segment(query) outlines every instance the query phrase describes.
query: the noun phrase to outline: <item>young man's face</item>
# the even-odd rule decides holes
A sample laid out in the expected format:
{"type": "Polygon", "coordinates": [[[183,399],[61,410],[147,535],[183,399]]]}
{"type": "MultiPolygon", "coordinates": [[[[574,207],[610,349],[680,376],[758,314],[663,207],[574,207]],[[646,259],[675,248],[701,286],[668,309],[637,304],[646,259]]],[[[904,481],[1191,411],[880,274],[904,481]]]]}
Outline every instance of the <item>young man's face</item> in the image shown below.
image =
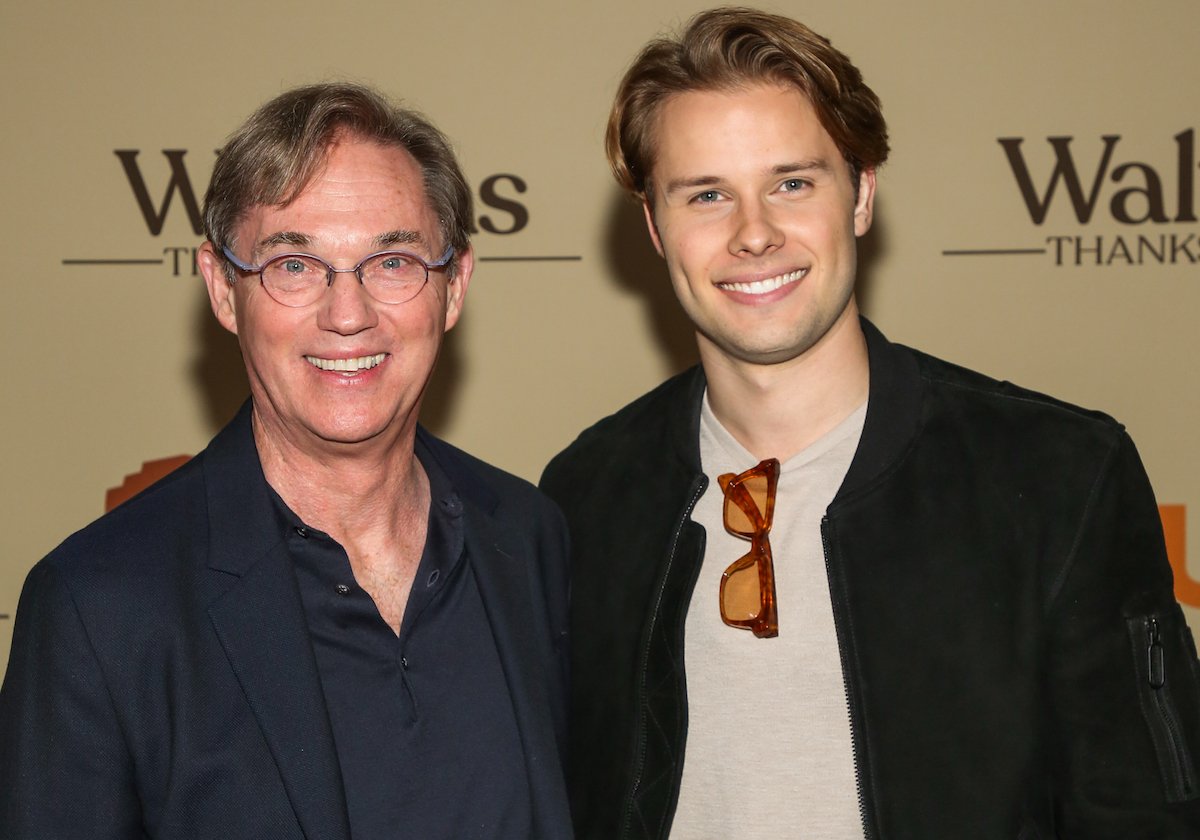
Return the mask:
{"type": "Polygon", "coordinates": [[[793,88],[764,84],[728,91],[691,92],[674,96],[662,106],[656,126],[657,156],[650,179],[653,204],[645,206],[652,239],[666,260],[676,295],[697,329],[702,359],[717,353],[732,360],[755,364],[773,364],[792,360],[819,344],[836,326],[857,316],[852,294],[856,270],[856,239],[870,228],[876,174],[871,169],[860,174],[857,193],[847,163],[804,94],[793,88]]]}

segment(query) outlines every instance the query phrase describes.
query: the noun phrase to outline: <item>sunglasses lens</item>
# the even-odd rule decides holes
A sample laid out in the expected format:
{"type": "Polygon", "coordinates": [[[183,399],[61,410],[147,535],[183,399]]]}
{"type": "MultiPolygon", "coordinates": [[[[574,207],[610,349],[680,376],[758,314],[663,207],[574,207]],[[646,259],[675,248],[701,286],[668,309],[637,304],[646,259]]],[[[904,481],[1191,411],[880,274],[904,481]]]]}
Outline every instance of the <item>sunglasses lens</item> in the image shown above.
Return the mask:
{"type": "Polygon", "coordinates": [[[767,500],[769,483],[766,475],[754,475],[749,478],[743,483],[743,487],[747,490],[754,502],[760,514],[764,515],[767,508],[767,500]]]}
{"type": "MultiPolygon", "coordinates": [[[[733,533],[749,537],[754,535],[757,529],[755,523],[751,518],[751,514],[746,511],[738,501],[727,494],[725,499],[724,514],[726,527],[733,533]]],[[[753,503],[759,518],[764,518],[767,507],[768,483],[766,475],[752,475],[742,482],[741,487],[753,503]]]]}
{"type": "Polygon", "coordinates": [[[738,621],[744,621],[756,619],[761,611],[761,593],[757,563],[749,562],[742,568],[732,571],[726,571],[722,593],[722,612],[727,619],[738,621]]]}

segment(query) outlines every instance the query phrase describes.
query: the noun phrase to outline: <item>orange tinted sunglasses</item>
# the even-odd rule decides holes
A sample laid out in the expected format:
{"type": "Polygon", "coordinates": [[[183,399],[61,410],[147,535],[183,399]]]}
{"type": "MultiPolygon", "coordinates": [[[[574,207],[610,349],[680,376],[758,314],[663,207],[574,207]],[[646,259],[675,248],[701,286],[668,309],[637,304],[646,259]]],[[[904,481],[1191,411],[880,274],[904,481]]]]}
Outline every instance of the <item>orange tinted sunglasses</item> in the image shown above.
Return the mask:
{"type": "Polygon", "coordinates": [[[757,638],[769,638],[778,636],[778,624],[772,554],[768,535],[771,527],[780,463],[773,457],[738,475],[729,473],[718,476],[718,482],[724,494],[724,525],[729,534],[751,541],[750,551],[729,565],[722,576],[719,599],[722,620],[729,626],[751,630],[757,638]]]}

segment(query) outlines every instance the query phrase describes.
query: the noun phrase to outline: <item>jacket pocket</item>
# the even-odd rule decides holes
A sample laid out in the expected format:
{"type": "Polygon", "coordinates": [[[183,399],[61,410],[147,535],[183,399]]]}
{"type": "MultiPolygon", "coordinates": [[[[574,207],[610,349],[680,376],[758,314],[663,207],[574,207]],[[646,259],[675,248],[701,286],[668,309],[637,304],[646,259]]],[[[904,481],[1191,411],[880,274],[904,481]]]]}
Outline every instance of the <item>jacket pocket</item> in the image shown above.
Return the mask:
{"type": "Polygon", "coordinates": [[[1176,606],[1173,610],[1128,618],[1127,627],[1133,651],[1140,707],[1154,745],[1167,802],[1175,803],[1193,799],[1198,795],[1197,774],[1189,737],[1197,723],[1189,719],[1195,715],[1198,697],[1195,648],[1190,633],[1176,606]],[[1186,722],[1181,710],[1190,717],[1186,722]]]}

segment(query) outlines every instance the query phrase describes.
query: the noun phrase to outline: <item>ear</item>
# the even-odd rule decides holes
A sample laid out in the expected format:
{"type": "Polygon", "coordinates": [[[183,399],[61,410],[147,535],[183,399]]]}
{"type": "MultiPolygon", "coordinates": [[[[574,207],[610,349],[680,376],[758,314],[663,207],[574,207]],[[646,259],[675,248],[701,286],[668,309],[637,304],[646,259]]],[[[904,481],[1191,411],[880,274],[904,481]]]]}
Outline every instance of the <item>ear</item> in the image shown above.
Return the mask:
{"type": "Polygon", "coordinates": [[[219,323],[234,335],[237,331],[235,284],[230,281],[226,272],[226,261],[222,255],[218,253],[211,242],[205,241],[197,252],[197,265],[205,280],[212,309],[219,323]]]}
{"type": "Polygon", "coordinates": [[[474,269],[474,253],[473,246],[469,246],[464,253],[458,256],[457,267],[453,278],[447,281],[445,306],[446,310],[445,331],[449,330],[456,324],[460,317],[466,293],[474,269]]]}
{"type": "Polygon", "coordinates": [[[854,211],[854,231],[856,237],[862,237],[870,228],[873,217],[873,205],[876,183],[876,172],[874,168],[867,168],[860,172],[857,199],[854,211]]]}
{"type": "Polygon", "coordinates": [[[664,252],[652,209],[648,198],[643,197],[642,202],[642,206],[649,234],[653,244],[656,250],[660,256],[664,256],[664,252]]]}

